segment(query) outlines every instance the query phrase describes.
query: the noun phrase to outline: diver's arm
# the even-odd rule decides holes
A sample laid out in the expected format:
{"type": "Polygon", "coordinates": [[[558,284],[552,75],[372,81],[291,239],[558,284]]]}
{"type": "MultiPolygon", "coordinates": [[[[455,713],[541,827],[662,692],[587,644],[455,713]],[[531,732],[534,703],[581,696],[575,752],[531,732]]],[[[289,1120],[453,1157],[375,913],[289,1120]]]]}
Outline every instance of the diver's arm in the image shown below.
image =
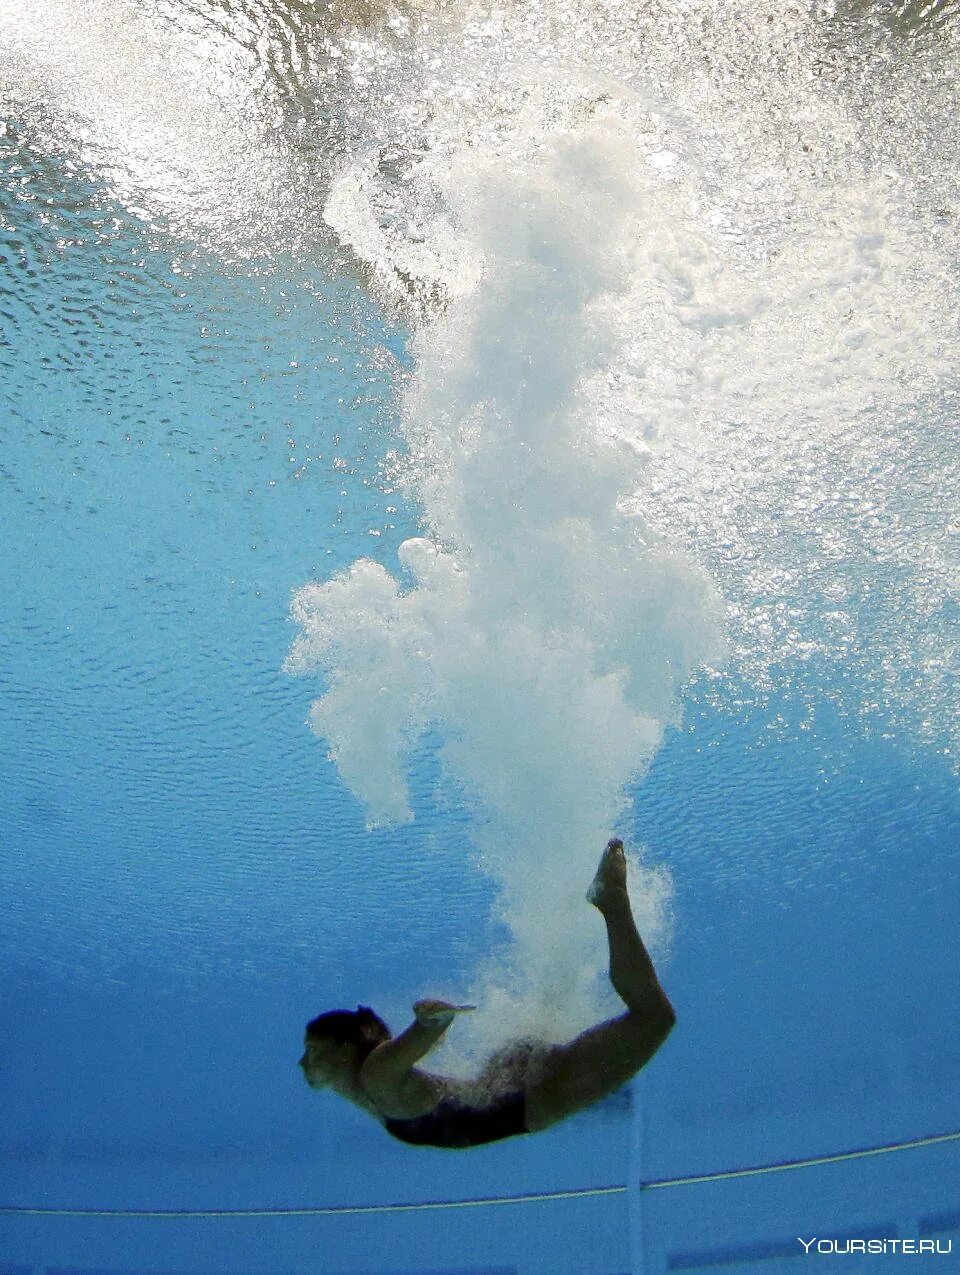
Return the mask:
{"type": "Polygon", "coordinates": [[[397,1036],[379,1045],[368,1058],[376,1061],[376,1070],[381,1074],[390,1073],[396,1077],[409,1070],[435,1046],[445,1033],[453,1016],[449,1020],[426,1023],[417,1020],[397,1036]]]}
{"type": "Polygon", "coordinates": [[[376,1047],[365,1059],[359,1076],[363,1087],[386,1114],[402,1118],[412,1118],[433,1109],[445,1088],[441,1079],[415,1069],[414,1064],[426,1055],[442,1037],[457,1013],[469,1007],[452,1006],[440,1001],[417,1001],[415,1006],[416,1020],[405,1031],[376,1047]]]}

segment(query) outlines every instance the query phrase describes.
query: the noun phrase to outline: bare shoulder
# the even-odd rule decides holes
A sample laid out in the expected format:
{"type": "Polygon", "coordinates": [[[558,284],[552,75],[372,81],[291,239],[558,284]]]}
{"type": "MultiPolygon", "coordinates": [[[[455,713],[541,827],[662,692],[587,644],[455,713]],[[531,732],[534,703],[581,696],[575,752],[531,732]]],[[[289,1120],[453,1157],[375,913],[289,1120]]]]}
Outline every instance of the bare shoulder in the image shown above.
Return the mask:
{"type": "Polygon", "coordinates": [[[389,1067],[378,1066],[375,1049],[362,1064],[359,1077],[362,1088],[385,1117],[400,1119],[412,1119],[429,1113],[448,1092],[448,1083],[441,1077],[412,1068],[400,1077],[389,1067]]]}

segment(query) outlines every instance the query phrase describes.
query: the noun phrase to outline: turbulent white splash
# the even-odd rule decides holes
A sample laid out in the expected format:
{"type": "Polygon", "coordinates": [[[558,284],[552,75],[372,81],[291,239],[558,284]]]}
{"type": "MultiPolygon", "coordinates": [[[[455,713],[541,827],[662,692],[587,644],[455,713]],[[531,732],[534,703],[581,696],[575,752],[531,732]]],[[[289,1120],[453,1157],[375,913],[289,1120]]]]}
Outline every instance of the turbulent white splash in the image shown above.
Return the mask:
{"type": "MultiPolygon", "coordinates": [[[[403,547],[405,576],[363,561],[342,579],[301,591],[294,611],[303,628],[289,667],[324,670],[330,685],[311,718],[374,820],[408,816],[404,763],[419,735],[436,727],[447,766],[477,805],[483,861],[502,883],[520,987],[539,988],[561,1028],[587,1011],[596,937],[574,904],[591,855],[676,712],[677,691],[699,664],[718,660],[718,602],[696,560],[725,594],[733,670],[753,691],[797,681],[812,663],[817,691],[947,748],[958,732],[946,688],[957,660],[947,615],[956,584],[956,445],[943,443],[955,378],[955,145],[936,124],[957,78],[954,30],[924,35],[834,22],[831,7],[734,6],[695,0],[682,6],[524,4],[399,24],[410,37],[398,51],[371,34],[352,43],[349,62],[358,90],[346,118],[358,142],[329,199],[324,217],[388,292],[419,297],[429,317],[415,339],[416,371],[403,403],[406,486],[423,509],[426,538],[403,547]],[[556,1013],[560,985],[575,989],[570,1017],[556,1013]]],[[[500,971],[483,991],[501,1010],[510,979],[500,971]]]]}
{"type": "Polygon", "coordinates": [[[343,577],[299,591],[293,612],[303,631],[287,661],[290,671],[325,670],[330,689],[312,708],[311,725],[327,742],[345,780],[365,803],[373,823],[410,817],[405,770],[410,751],[427,729],[437,731],[447,772],[474,805],[482,860],[503,886],[506,911],[518,944],[509,980],[520,1004],[531,990],[552,1010],[545,1028],[563,1030],[586,1015],[602,948],[600,928],[582,898],[592,860],[623,809],[626,784],[643,770],[677,712],[677,693],[696,668],[720,655],[718,601],[702,573],[620,502],[636,483],[637,454],[598,432],[587,386],[618,357],[606,302],[624,288],[638,194],[631,182],[631,142],[619,129],[599,126],[558,142],[521,173],[460,169],[450,185],[458,226],[486,267],[475,289],[422,329],[415,341],[416,371],[403,406],[408,482],[422,505],[427,536],[402,545],[400,579],[375,562],[360,561],[343,577]]]}
{"type": "Polygon", "coordinates": [[[957,208],[960,131],[946,127],[958,92],[958,23],[935,11],[837,6],[716,3],[569,6],[558,0],[421,21],[400,53],[372,36],[354,43],[349,68],[359,86],[348,113],[352,133],[363,140],[328,220],[388,287],[455,298],[471,287],[476,257],[446,196],[451,173],[494,163],[518,175],[561,135],[577,135],[601,114],[620,120],[631,136],[636,239],[610,319],[621,340],[592,388],[598,427],[649,452],[649,464],[637,470],[638,509],[706,568],[727,599],[733,668],[742,694],[802,682],[876,725],[960,756],[960,722],[949,686],[960,670],[952,617],[960,571],[960,459],[957,442],[957,208]]]}

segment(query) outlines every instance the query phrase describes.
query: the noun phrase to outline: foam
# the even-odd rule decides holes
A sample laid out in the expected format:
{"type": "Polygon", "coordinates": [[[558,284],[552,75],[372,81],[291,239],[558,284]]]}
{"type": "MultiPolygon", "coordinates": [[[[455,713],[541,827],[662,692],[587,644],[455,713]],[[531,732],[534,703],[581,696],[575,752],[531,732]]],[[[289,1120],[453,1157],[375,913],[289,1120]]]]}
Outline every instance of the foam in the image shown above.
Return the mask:
{"type": "MultiPolygon", "coordinates": [[[[297,617],[304,630],[289,667],[322,670],[331,682],[312,719],[375,821],[410,817],[403,767],[423,731],[437,730],[446,767],[473,803],[482,864],[498,880],[513,947],[490,964],[468,996],[511,1027],[534,1021],[554,1036],[597,1012],[598,935],[579,898],[595,854],[678,710],[678,693],[697,668],[718,666],[725,626],[732,682],[755,696],[815,672],[805,694],[831,695],[847,713],[880,712],[915,738],[948,748],[959,726],[943,691],[957,652],[937,609],[957,578],[947,510],[956,454],[943,452],[943,427],[955,392],[953,230],[935,210],[954,206],[958,156],[938,124],[958,66],[953,29],[912,44],[909,66],[890,32],[869,18],[845,28],[826,6],[580,5],[557,2],[427,18],[397,50],[370,33],[352,45],[356,93],[348,126],[359,140],[324,212],[328,225],[363,259],[386,298],[413,298],[423,317],[412,345],[417,370],[404,391],[402,483],[423,512],[424,538],[403,548],[407,575],[362,562],[342,579],[299,595],[297,617]]],[[[636,881],[635,900],[655,930],[670,884],[659,875],[636,881]]]]}
{"type": "Polygon", "coordinates": [[[597,434],[582,387],[618,350],[601,302],[623,288],[635,193],[624,180],[624,138],[618,127],[599,124],[583,136],[563,139],[522,176],[477,171],[458,175],[458,224],[487,265],[475,289],[422,328],[414,342],[416,369],[403,404],[408,488],[421,504],[426,534],[401,546],[399,577],[367,560],[326,584],[308,586],[296,596],[293,615],[303,630],[286,665],[294,673],[322,669],[330,685],[311,710],[311,727],[326,739],[344,779],[363,801],[374,824],[411,817],[404,770],[416,741],[429,729],[437,733],[446,774],[466,796],[477,816],[473,833],[485,867],[502,885],[505,917],[515,939],[507,970],[489,973],[477,997],[504,1025],[510,1003],[520,1026],[530,1027],[531,1001],[544,1007],[539,1026],[553,1034],[583,1023],[595,1008],[595,977],[605,958],[601,926],[582,900],[591,865],[624,808],[627,785],[644,771],[669,723],[679,720],[678,692],[698,667],[721,656],[719,601],[703,573],[620,502],[633,488],[641,458],[597,434]]]}
{"type": "Polygon", "coordinates": [[[477,250],[460,222],[471,170],[494,166],[522,182],[561,136],[576,136],[603,118],[619,122],[629,140],[620,157],[632,184],[634,237],[621,288],[609,294],[610,358],[587,390],[598,435],[615,436],[650,462],[637,468],[636,509],[705,568],[728,602],[729,667],[741,700],[787,681],[811,701],[825,694],[868,725],[960,757],[960,717],[946,687],[958,671],[948,612],[957,577],[956,452],[951,426],[958,398],[955,354],[958,134],[940,125],[951,113],[958,83],[958,24],[933,20],[904,28],[878,8],[838,15],[830,4],[727,6],[703,0],[677,6],[554,3],[477,8],[415,26],[404,48],[386,51],[374,36],[355,44],[351,72],[370,85],[352,99],[350,128],[364,139],[366,222],[340,208],[329,223],[364,258],[385,293],[456,300],[473,286],[477,250]],[[376,128],[366,105],[368,91],[376,102],[376,128]],[[379,169],[370,149],[391,159],[379,169]],[[407,253],[414,228],[416,268],[407,253]]]}

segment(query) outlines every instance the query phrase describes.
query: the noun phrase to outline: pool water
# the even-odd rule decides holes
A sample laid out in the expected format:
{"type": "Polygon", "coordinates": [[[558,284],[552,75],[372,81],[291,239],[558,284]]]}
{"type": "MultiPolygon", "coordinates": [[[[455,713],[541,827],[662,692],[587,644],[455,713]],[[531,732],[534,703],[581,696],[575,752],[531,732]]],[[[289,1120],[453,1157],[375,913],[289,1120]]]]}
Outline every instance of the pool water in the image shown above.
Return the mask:
{"type": "Polygon", "coordinates": [[[0,4],[0,253],[3,768],[0,875],[3,1023],[0,1272],[598,1273],[792,1267],[815,1236],[823,1269],[871,1269],[909,1255],[837,1252],[846,1238],[925,1241],[958,1252],[957,750],[956,131],[944,123],[958,68],[954,7],[688,7],[330,10],[280,4],[0,4]],[[362,1112],[305,1087],[297,1066],[304,1022],[322,1009],[371,1003],[399,1030],[419,995],[477,1000],[437,1062],[457,1071],[525,1028],[561,1040],[615,1010],[600,921],[582,899],[604,839],[616,832],[629,843],[634,907],[679,1018],[670,1042],[627,1091],[549,1132],[456,1154],[396,1144],[362,1112]]]}

